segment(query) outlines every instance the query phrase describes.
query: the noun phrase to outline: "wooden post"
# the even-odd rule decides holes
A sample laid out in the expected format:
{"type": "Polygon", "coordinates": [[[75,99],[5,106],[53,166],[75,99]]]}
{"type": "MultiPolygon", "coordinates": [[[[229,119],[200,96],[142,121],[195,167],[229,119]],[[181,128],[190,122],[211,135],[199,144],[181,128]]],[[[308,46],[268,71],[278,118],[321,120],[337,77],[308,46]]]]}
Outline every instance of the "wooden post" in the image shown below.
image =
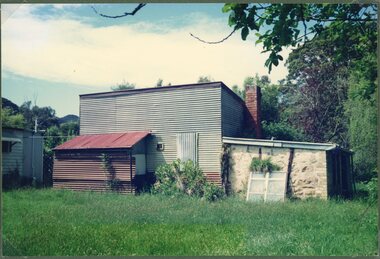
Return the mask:
{"type": "Polygon", "coordinates": [[[268,189],[269,181],[269,172],[265,172],[265,180],[264,195],[264,202],[266,202],[267,198],[268,189]]]}
{"type": "Polygon", "coordinates": [[[294,157],[294,148],[290,148],[289,151],[289,155],[288,164],[286,180],[286,192],[289,198],[290,197],[291,197],[293,193],[292,194],[291,178],[291,174],[292,168],[294,157]]]}
{"type": "Polygon", "coordinates": [[[131,148],[129,153],[130,157],[129,155],[130,163],[130,192],[133,193],[132,186],[132,176],[133,178],[132,169],[132,148],[131,148]]]}
{"type": "Polygon", "coordinates": [[[250,190],[251,186],[251,182],[252,172],[249,172],[248,183],[248,187],[246,197],[246,201],[250,200],[249,199],[250,190]]]}

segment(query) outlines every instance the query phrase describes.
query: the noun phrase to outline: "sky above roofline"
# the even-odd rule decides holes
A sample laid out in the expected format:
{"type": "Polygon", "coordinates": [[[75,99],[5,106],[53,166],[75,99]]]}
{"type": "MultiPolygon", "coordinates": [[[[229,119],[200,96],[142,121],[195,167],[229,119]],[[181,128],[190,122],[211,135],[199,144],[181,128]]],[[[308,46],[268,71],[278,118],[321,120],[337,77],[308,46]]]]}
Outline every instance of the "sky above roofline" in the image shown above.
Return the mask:
{"type": "MultiPolygon", "coordinates": [[[[135,15],[118,19],[109,19],[97,16],[89,4],[61,4],[57,5],[43,4],[2,5],[2,28],[1,32],[2,44],[2,96],[9,99],[19,105],[24,101],[31,100],[39,106],[50,106],[57,111],[58,116],[69,114],[79,114],[79,94],[109,91],[110,87],[125,81],[133,83],[139,88],[154,86],[159,78],[163,79],[163,84],[187,84],[197,82],[199,76],[209,76],[216,81],[221,81],[231,88],[235,84],[241,86],[246,76],[269,74],[264,65],[267,54],[261,53],[262,46],[254,44],[256,36],[250,35],[246,41],[242,41],[238,33],[221,44],[210,45],[199,42],[190,36],[190,32],[209,41],[221,40],[233,30],[227,24],[228,15],[221,12],[222,4],[148,4],[135,15]]],[[[132,4],[95,4],[94,6],[99,12],[114,15],[132,10],[136,5],[132,4]]],[[[274,83],[286,77],[287,71],[282,62],[278,67],[274,68],[269,77],[274,83]]],[[[289,51],[285,51],[284,58],[288,56],[289,51]]]]}

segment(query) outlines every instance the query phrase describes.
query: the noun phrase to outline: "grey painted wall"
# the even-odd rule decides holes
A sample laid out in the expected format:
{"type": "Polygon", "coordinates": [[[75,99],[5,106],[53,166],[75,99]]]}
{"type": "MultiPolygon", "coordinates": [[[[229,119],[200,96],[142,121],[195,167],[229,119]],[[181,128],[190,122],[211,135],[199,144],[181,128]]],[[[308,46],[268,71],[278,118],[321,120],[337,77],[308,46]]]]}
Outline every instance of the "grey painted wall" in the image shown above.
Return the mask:
{"type": "MultiPolygon", "coordinates": [[[[7,174],[16,169],[18,169],[19,173],[22,174],[23,172],[23,143],[17,143],[12,146],[12,151],[10,152],[2,152],[2,172],[3,174],[7,174]]],[[[23,140],[23,131],[21,130],[3,129],[2,132],[2,137],[16,138],[21,140],[22,142],[23,140]]]]}
{"type": "Polygon", "coordinates": [[[19,174],[30,178],[35,177],[39,181],[43,182],[43,139],[39,136],[33,136],[32,132],[18,129],[2,128],[2,137],[17,138],[23,142],[13,145],[11,152],[2,152],[2,173],[6,174],[18,167],[19,174]]]}

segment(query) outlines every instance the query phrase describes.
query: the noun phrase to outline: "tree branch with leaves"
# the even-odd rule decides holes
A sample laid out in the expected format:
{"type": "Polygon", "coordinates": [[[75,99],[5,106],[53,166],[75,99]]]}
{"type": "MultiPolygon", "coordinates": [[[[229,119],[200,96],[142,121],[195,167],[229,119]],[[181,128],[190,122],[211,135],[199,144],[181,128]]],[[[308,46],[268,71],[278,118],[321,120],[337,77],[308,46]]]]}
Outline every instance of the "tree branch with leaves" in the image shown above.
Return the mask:
{"type": "MultiPolygon", "coordinates": [[[[212,44],[221,43],[231,37],[235,32],[240,31],[242,40],[246,40],[251,31],[258,37],[256,44],[263,43],[263,53],[269,52],[269,56],[264,64],[271,72],[273,64],[276,67],[283,58],[280,54],[284,47],[300,47],[315,38],[316,36],[324,34],[327,30],[335,29],[336,34],[341,36],[336,39],[343,40],[350,33],[349,26],[357,24],[376,23],[377,19],[377,8],[376,4],[245,4],[229,3],[224,5],[222,11],[229,14],[228,25],[234,29],[228,36],[219,41],[206,41],[192,34],[190,35],[203,43],[212,44]],[[307,37],[313,35],[311,39],[307,37]]],[[[339,50],[343,55],[345,50],[339,49],[339,50]]]]}

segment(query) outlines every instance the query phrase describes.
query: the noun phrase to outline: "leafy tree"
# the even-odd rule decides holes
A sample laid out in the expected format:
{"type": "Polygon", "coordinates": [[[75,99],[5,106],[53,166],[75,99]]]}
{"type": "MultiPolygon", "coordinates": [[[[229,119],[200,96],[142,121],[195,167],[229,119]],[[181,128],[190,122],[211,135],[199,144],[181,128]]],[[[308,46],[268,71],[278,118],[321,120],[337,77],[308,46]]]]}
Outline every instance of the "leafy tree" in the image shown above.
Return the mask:
{"type": "Polygon", "coordinates": [[[209,76],[200,76],[197,82],[198,83],[205,83],[214,81],[214,79],[209,76]]]}
{"type": "Polygon", "coordinates": [[[342,58],[345,59],[355,53],[355,46],[349,44],[351,39],[355,41],[360,38],[360,35],[372,35],[370,38],[375,45],[376,38],[377,4],[245,4],[229,3],[224,5],[222,11],[230,13],[228,22],[229,26],[234,27],[233,32],[241,30],[241,39],[246,40],[251,30],[256,33],[257,39],[256,44],[263,43],[263,52],[270,52],[269,56],[265,63],[270,72],[274,64],[276,67],[283,58],[280,54],[284,47],[296,47],[317,37],[324,34],[334,33],[336,45],[334,58],[338,60],[342,58]],[[374,28],[372,31],[361,30],[358,35],[358,29],[368,24],[373,24],[374,28]]]}
{"type": "Polygon", "coordinates": [[[14,113],[11,109],[7,108],[3,108],[1,111],[1,113],[2,127],[6,127],[24,129],[25,127],[25,120],[22,114],[14,114],[14,113]]]}
{"type": "Polygon", "coordinates": [[[44,147],[47,152],[51,152],[52,149],[59,145],[63,143],[63,141],[60,135],[61,134],[59,129],[57,126],[53,126],[49,128],[48,128],[45,134],[46,138],[45,137],[44,147]]]}
{"type": "Polygon", "coordinates": [[[163,81],[161,78],[159,79],[158,80],[155,87],[162,87],[163,85],[163,81]]]}
{"type": "Polygon", "coordinates": [[[242,98],[242,100],[245,100],[247,87],[250,86],[258,86],[262,88],[263,88],[263,83],[262,85],[261,80],[258,74],[256,73],[257,74],[253,77],[249,76],[244,79],[243,84],[243,90],[240,90],[238,86],[236,85],[235,84],[232,88],[232,90],[242,98]]]}
{"type": "Polygon", "coordinates": [[[346,110],[346,114],[349,119],[348,133],[350,146],[354,153],[353,157],[356,180],[363,181],[367,181],[377,176],[377,121],[378,117],[377,100],[377,90],[368,96],[368,91],[371,85],[375,85],[375,89],[377,89],[377,82],[372,75],[373,69],[370,68],[376,67],[376,56],[369,52],[363,59],[359,60],[351,71],[348,83],[349,85],[348,96],[348,100],[345,105],[346,110]]]}
{"type": "MultiPolygon", "coordinates": [[[[56,115],[55,110],[48,106],[49,107],[43,107],[33,106],[32,111],[33,117],[38,119],[38,128],[44,130],[45,130],[50,127],[56,125],[58,125],[58,118],[56,115]]],[[[32,123],[33,127],[31,128],[34,128],[34,119],[32,123]]]]}
{"type": "Polygon", "coordinates": [[[356,176],[356,180],[363,181],[367,181],[376,176],[377,160],[377,106],[367,100],[352,99],[347,103],[350,120],[349,129],[349,135],[350,145],[353,151],[355,152],[353,157],[355,166],[354,168],[356,176]]]}
{"type": "Polygon", "coordinates": [[[278,85],[272,84],[268,76],[260,76],[256,73],[255,77],[245,77],[243,84],[244,90],[241,94],[243,100],[245,100],[245,96],[246,96],[245,92],[248,86],[257,86],[261,88],[262,97],[261,100],[261,107],[262,121],[271,122],[280,121],[280,99],[282,94],[280,90],[280,86],[278,85]]]}
{"type": "Polygon", "coordinates": [[[245,90],[248,86],[252,86],[254,85],[258,86],[262,88],[266,86],[271,84],[271,82],[268,76],[265,75],[261,76],[260,76],[256,73],[254,77],[249,76],[244,79],[243,86],[245,90]]]}
{"type": "Polygon", "coordinates": [[[245,78],[243,83],[243,87],[245,91],[248,86],[252,86],[257,85],[257,80],[258,82],[259,78],[258,74],[256,74],[255,77],[250,77],[250,76],[245,78]]]}
{"type": "Polygon", "coordinates": [[[309,141],[309,139],[300,130],[293,126],[289,123],[285,121],[280,121],[272,122],[262,121],[262,130],[264,138],[270,139],[272,138],[280,140],[297,141],[309,141]]]}
{"type": "Polygon", "coordinates": [[[112,87],[111,88],[112,91],[117,91],[126,90],[135,89],[135,84],[127,82],[124,80],[122,83],[112,87]]]}
{"type": "Polygon", "coordinates": [[[26,101],[21,105],[19,109],[21,114],[24,116],[26,123],[26,128],[31,130],[34,129],[35,123],[35,119],[37,119],[38,123],[38,129],[43,130],[45,130],[50,127],[56,125],[58,125],[58,118],[55,114],[55,110],[50,107],[40,107],[36,106],[36,105],[32,107],[31,101],[26,101]]]}
{"type": "Polygon", "coordinates": [[[376,53],[377,43],[376,39],[377,35],[376,24],[371,21],[361,22],[331,23],[329,27],[313,39],[291,53],[287,62],[289,74],[282,101],[288,105],[285,111],[286,116],[291,119],[292,125],[304,131],[314,141],[332,141],[354,150],[354,168],[357,179],[367,181],[376,175],[377,149],[375,140],[376,136],[377,115],[376,102],[377,76],[377,57],[376,53]],[[343,31],[345,35],[340,35],[343,31]]]}
{"type": "Polygon", "coordinates": [[[26,123],[26,128],[31,129],[34,127],[34,123],[32,109],[32,103],[31,101],[27,101],[23,103],[19,108],[20,113],[24,116],[26,123]]]}
{"type": "Polygon", "coordinates": [[[347,146],[347,120],[344,109],[344,104],[347,99],[347,90],[348,86],[346,81],[348,70],[343,62],[336,62],[331,57],[335,55],[330,41],[322,39],[315,39],[315,40],[292,52],[289,56],[287,63],[289,73],[288,78],[288,83],[284,99],[287,103],[287,107],[290,121],[293,125],[299,128],[315,142],[328,142],[332,141],[347,146]]]}
{"type": "Polygon", "coordinates": [[[245,100],[245,91],[240,89],[238,85],[233,85],[232,87],[232,91],[236,94],[243,100],[245,100]]]}
{"type": "Polygon", "coordinates": [[[263,137],[269,139],[273,138],[283,140],[305,141],[307,139],[300,129],[291,125],[289,122],[289,118],[293,117],[289,113],[285,113],[286,103],[283,102],[283,92],[284,84],[282,83],[278,85],[272,84],[268,76],[260,76],[257,74],[253,77],[246,77],[243,82],[244,90],[240,90],[236,84],[231,89],[244,100],[245,100],[247,86],[260,86],[262,95],[261,102],[261,117],[262,121],[263,137]]]}
{"type": "Polygon", "coordinates": [[[49,153],[52,149],[68,140],[72,139],[75,136],[79,135],[79,123],[77,122],[67,122],[57,126],[55,125],[48,128],[45,134],[45,151],[49,153]]]}
{"type": "Polygon", "coordinates": [[[12,115],[13,114],[19,113],[19,109],[18,105],[17,105],[11,101],[7,99],[2,97],[2,107],[3,109],[6,108],[10,109],[12,111],[12,115]]]}
{"type": "Polygon", "coordinates": [[[77,122],[71,121],[69,122],[68,122],[60,124],[59,128],[60,134],[62,137],[64,141],[66,141],[74,137],[75,136],[79,135],[79,123],[77,122]]]}

